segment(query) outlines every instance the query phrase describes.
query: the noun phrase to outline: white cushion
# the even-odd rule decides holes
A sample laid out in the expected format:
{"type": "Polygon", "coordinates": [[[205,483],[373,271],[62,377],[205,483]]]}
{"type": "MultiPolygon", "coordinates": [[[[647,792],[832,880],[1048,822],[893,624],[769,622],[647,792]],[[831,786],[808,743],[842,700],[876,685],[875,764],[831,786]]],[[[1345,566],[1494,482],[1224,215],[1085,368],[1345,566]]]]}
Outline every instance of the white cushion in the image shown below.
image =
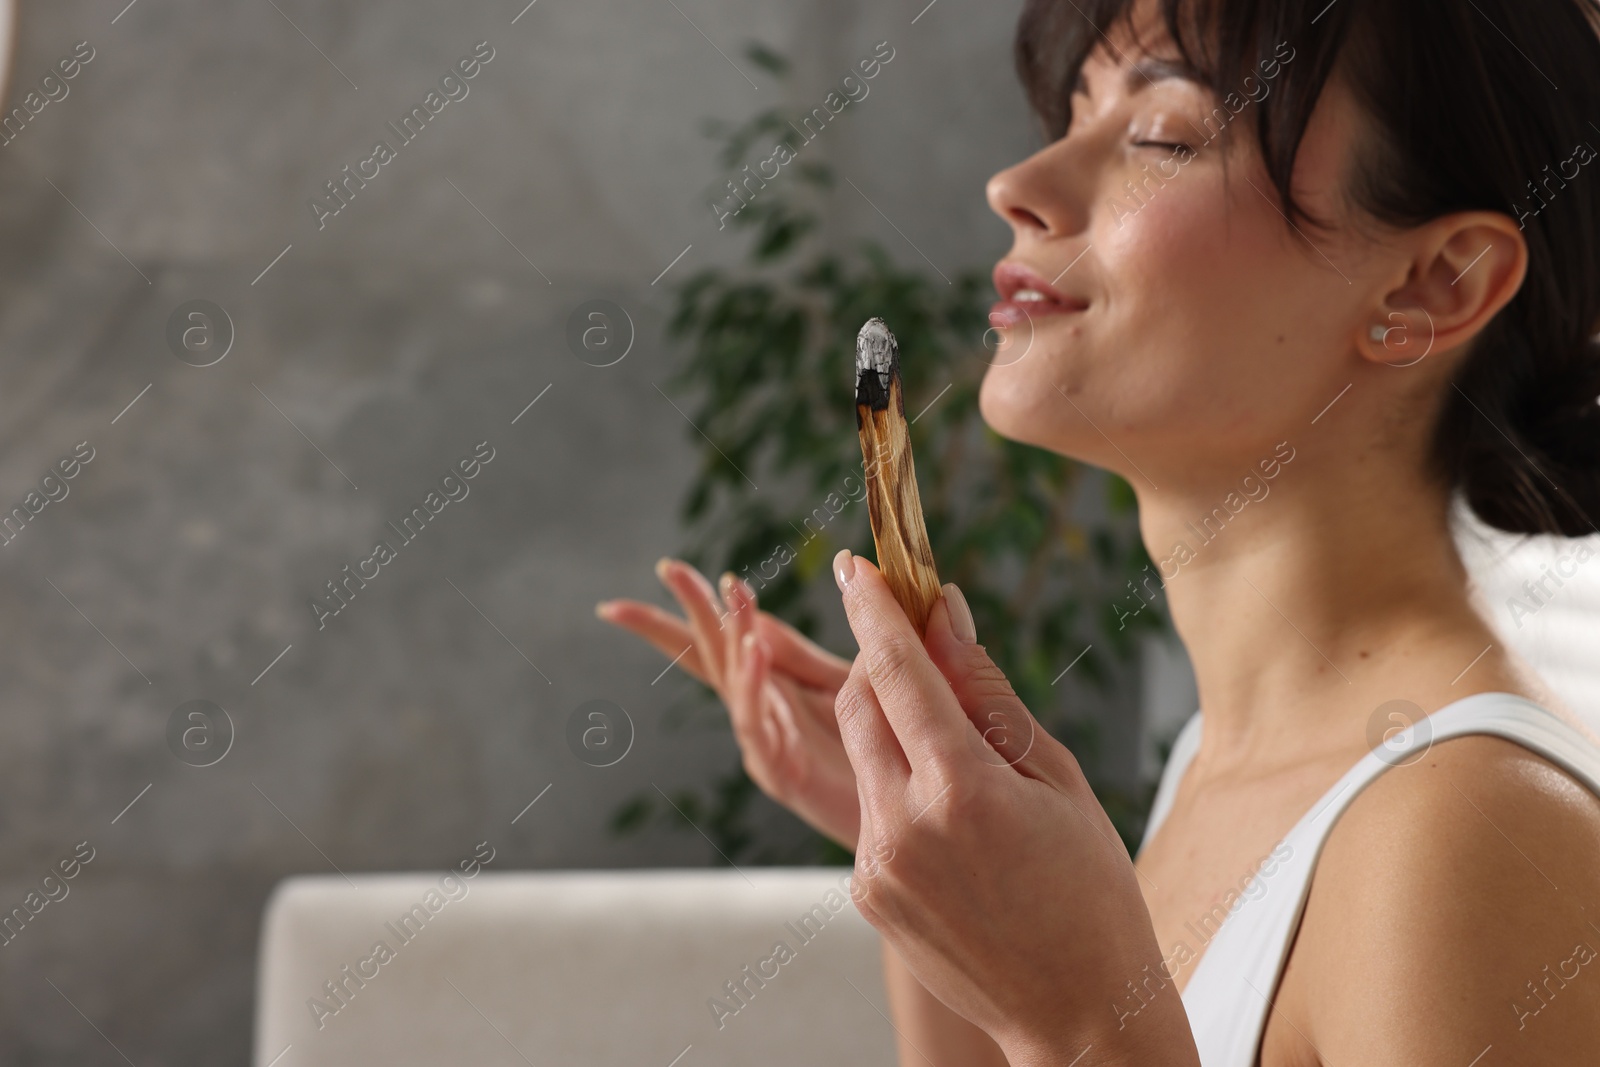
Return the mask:
{"type": "Polygon", "coordinates": [[[399,1067],[443,1064],[650,1067],[680,1067],[887,1064],[895,1060],[877,936],[848,899],[849,867],[830,868],[638,871],[483,872],[454,883],[430,873],[290,878],[276,888],[266,909],[261,939],[254,1057],[255,1067],[399,1067]],[[727,993],[729,981],[743,982],[742,1001],[727,993]],[[327,982],[344,983],[339,998],[328,993],[327,982]]]}
{"type": "Polygon", "coordinates": [[[1457,540],[1482,609],[1507,646],[1527,662],[1576,716],[1600,736],[1600,617],[1600,535],[1571,539],[1552,536],[1513,535],[1487,527],[1456,501],[1457,540]]]}

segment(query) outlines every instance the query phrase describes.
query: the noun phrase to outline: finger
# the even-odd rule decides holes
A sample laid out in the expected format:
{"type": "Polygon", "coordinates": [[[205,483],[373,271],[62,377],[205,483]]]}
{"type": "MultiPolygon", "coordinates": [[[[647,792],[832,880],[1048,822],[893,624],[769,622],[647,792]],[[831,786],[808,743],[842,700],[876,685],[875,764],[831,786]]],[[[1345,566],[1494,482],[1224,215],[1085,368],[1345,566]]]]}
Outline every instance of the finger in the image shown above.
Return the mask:
{"type": "Polygon", "coordinates": [[[770,654],[757,635],[750,633],[742,640],[736,663],[729,672],[733,698],[728,703],[737,741],[756,758],[752,761],[768,768],[773,766],[781,741],[774,723],[766,710],[765,687],[770,654]]]}
{"type": "Polygon", "coordinates": [[[903,800],[911,773],[911,765],[884,713],[868,674],[865,657],[857,657],[835,700],[835,713],[844,749],[856,777],[863,832],[873,823],[884,825],[883,805],[898,797],[903,800]],[[874,811],[881,813],[877,819],[871,818],[874,811]]]}
{"type": "Polygon", "coordinates": [[[1064,788],[1082,778],[1070,753],[1045,731],[1014,691],[1007,678],[974,637],[969,609],[959,589],[952,583],[944,586],[944,596],[932,608],[924,638],[926,650],[967,716],[996,757],[992,762],[1009,764],[1023,774],[1064,788]],[[955,632],[952,611],[964,616],[963,634],[955,632]]]}
{"type": "Polygon", "coordinates": [[[773,668],[808,686],[835,692],[849,674],[850,661],[826,651],[788,624],[768,613],[760,613],[755,591],[747,581],[726,572],[719,583],[727,613],[724,617],[724,628],[734,631],[727,647],[735,649],[752,627],[762,634],[771,653],[773,668]],[[737,625],[728,626],[730,617],[737,625]]]}
{"type": "Polygon", "coordinates": [[[681,619],[652,604],[625,599],[600,602],[596,607],[598,617],[633,633],[647,641],[692,676],[703,682],[708,682],[700,656],[693,646],[693,635],[688,625],[681,619]]]}
{"type": "Polygon", "coordinates": [[[753,595],[745,584],[741,582],[730,572],[725,572],[719,581],[719,588],[724,612],[722,617],[723,660],[725,673],[731,674],[736,667],[741,653],[741,643],[746,635],[754,629],[756,612],[753,595]]]}
{"type": "Polygon", "coordinates": [[[724,575],[721,584],[727,611],[723,618],[723,669],[726,699],[737,740],[763,763],[770,757],[773,740],[769,731],[763,732],[763,692],[756,672],[765,665],[764,649],[756,650],[749,606],[741,599],[740,592],[730,581],[731,575],[724,575]]]}
{"type": "MultiPolygon", "coordinates": [[[[763,649],[765,658],[764,667],[768,683],[763,692],[765,713],[769,715],[774,734],[784,748],[798,749],[805,738],[795,708],[802,705],[802,697],[794,680],[771,674],[772,653],[764,638],[758,633],[756,639],[763,649]]],[[[838,737],[837,722],[831,711],[823,724],[834,737],[838,737]]]]}
{"type": "Polygon", "coordinates": [[[811,687],[836,690],[848,675],[851,661],[838,656],[820,647],[787,623],[768,613],[758,613],[756,617],[756,624],[772,653],[774,668],[811,687]]]}
{"type": "Polygon", "coordinates": [[[709,581],[695,568],[679,560],[663,558],[656,566],[657,575],[679,602],[688,618],[694,637],[694,643],[712,687],[721,687],[723,671],[722,621],[718,598],[709,581]]]}
{"type": "Polygon", "coordinates": [[[976,758],[966,741],[971,727],[950,686],[929,657],[922,638],[891,593],[879,570],[863,557],[854,557],[846,548],[836,556],[833,565],[851,627],[861,648],[856,663],[864,665],[879,706],[913,767],[954,767],[976,758]]]}
{"type": "Polygon", "coordinates": [[[774,766],[797,748],[800,740],[798,733],[793,727],[793,716],[787,705],[787,699],[773,682],[771,676],[771,652],[758,633],[748,637],[752,676],[750,685],[762,735],[767,745],[767,757],[774,766]]]}
{"type": "Polygon", "coordinates": [[[790,677],[774,672],[769,669],[769,697],[774,703],[787,738],[806,739],[808,744],[821,744],[831,750],[828,740],[838,741],[839,733],[835,705],[839,686],[833,687],[827,692],[825,704],[817,691],[808,689],[790,677]]]}

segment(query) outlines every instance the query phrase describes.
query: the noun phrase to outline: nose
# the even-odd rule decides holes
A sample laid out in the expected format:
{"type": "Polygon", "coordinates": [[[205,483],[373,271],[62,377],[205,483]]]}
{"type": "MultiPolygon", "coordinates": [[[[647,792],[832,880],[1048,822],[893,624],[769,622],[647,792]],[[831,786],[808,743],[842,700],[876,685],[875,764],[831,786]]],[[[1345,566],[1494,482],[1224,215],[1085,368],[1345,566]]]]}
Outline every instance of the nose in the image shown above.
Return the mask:
{"type": "Polygon", "coordinates": [[[1080,232],[1087,226],[1087,208],[1074,167],[1074,156],[1080,150],[1061,139],[992,176],[986,185],[986,197],[992,210],[1011,225],[1017,237],[1047,238],[1065,236],[1080,232]]]}

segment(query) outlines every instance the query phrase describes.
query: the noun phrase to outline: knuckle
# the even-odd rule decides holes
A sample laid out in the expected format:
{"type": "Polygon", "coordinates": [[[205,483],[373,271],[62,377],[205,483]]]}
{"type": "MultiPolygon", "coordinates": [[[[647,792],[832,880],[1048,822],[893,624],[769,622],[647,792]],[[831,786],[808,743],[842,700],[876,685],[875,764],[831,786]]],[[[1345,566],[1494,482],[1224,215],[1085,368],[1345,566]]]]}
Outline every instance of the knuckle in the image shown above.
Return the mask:
{"type": "Polygon", "coordinates": [[[884,890],[881,877],[881,867],[873,860],[858,853],[850,884],[850,897],[865,917],[877,913],[882,904],[884,890]]]}
{"type": "Polygon", "coordinates": [[[939,766],[931,766],[919,788],[915,789],[907,814],[908,818],[905,828],[908,841],[914,842],[923,837],[942,838],[955,821],[953,817],[956,807],[964,801],[966,793],[960,779],[939,766]]]}
{"type": "Polygon", "coordinates": [[[957,667],[962,688],[978,697],[988,699],[1007,699],[1016,697],[1015,691],[1007,676],[988,656],[980,650],[957,667]]]}
{"type": "Polygon", "coordinates": [[[1042,730],[1020,704],[1008,700],[997,707],[991,702],[973,722],[981,743],[988,746],[1006,762],[1017,760],[1033,749],[1042,730]]]}
{"type": "Polygon", "coordinates": [[[873,646],[866,658],[866,667],[874,685],[887,691],[891,691],[907,684],[917,657],[922,654],[922,650],[900,635],[894,634],[882,639],[873,646]]]}
{"type": "Polygon", "coordinates": [[[1062,767],[1069,780],[1075,783],[1082,782],[1086,788],[1088,784],[1080,762],[1071,749],[1064,745],[1057,743],[1053,747],[1057,752],[1062,767]]]}
{"type": "Polygon", "coordinates": [[[839,689],[835,699],[835,712],[836,718],[841,726],[850,726],[856,723],[867,710],[867,705],[871,692],[871,687],[865,680],[853,672],[839,689]]]}

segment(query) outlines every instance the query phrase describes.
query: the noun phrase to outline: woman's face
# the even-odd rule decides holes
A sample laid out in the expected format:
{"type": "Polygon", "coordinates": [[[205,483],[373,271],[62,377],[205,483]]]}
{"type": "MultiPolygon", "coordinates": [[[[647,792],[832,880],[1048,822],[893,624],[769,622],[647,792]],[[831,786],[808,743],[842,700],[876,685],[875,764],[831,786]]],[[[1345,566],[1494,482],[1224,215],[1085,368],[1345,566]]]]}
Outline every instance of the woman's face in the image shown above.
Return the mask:
{"type": "MultiPolygon", "coordinates": [[[[1087,59],[1066,136],[989,180],[988,202],[1015,230],[1012,250],[996,269],[997,303],[991,317],[1005,338],[981,387],[980,411],[998,433],[1119,471],[1141,490],[1165,475],[1178,480],[1253,464],[1282,440],[1294,440],[1347,383],[1351,348],[1370,326],[1373,290],[1362,286],[1362,246],[1342,228],[1333,234],[1290,231],[1253,141],[1253,109],[1295,54],[1285,43],[1279,66],[1258,73],[1225,102],[1157,65],[1138,71],[1151,55],[1176,56],[1166,37],[1147,27],[1142,50],[1124,37],[1087,59]],[[1026,299],[1039,282],[1053,285],[1062,302],[1026,299]]],[[[1293,187],[1304,205],[1323,219],[1341,219],[1340,179],[1358,119],[1348,92],[1333,78],[1318,104],[1297,158],[1293,187]]]]}

